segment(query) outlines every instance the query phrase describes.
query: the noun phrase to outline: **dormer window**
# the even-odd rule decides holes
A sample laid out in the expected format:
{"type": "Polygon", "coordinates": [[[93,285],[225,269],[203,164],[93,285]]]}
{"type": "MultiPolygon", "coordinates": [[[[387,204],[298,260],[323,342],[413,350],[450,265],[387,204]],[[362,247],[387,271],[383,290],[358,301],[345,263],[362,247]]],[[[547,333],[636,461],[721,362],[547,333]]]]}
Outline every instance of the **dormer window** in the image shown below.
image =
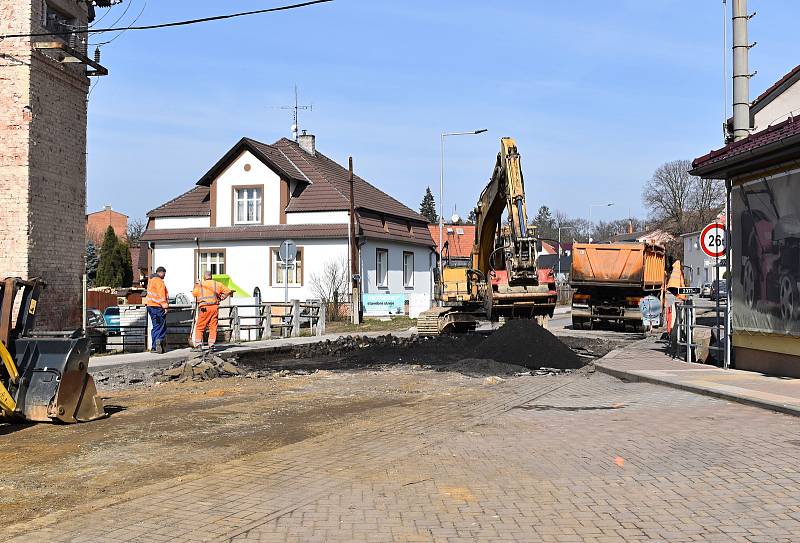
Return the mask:
{"type": "Polygon", "coordinates": [[[261,224],[263,220],[262,191],[262,187],[248,186],[250,187],[234,187],[234,224],[261,224]]]}

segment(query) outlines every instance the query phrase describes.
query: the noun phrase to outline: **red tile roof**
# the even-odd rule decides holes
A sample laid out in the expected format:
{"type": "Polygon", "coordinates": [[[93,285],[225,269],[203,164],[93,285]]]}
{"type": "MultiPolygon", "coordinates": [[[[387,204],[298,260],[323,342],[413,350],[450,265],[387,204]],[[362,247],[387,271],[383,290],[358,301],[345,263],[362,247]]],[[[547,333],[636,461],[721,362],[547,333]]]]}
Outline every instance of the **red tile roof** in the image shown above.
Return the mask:
{"type": "MultiPolygon", "coordinates": [[[[458,226],[452,225],[444,225],[444,242],[448,242],[449,253],[452,258],[470,258],[475,238],[475,225],[462,225],[458,226]],[[463,234],[458,233],[463,231],[463,234]]],[[[434,245],[438,251],[439,241],[439,225],[428,224],[428,230],[432,238],[434,245]]]]}
{"type": "Polygon", "coordinates": [[[773,144],[779,143],[787,138],[800,135],[800,117],[796,118],[790,118],[783,122],[751,135],[746,138],[709,153],[694,160],[692,164],[693,168],[705,167],[731,159],[749,152],[761,149],[773,144]]]}
{"type": "MultiPolygon", "coordinates": [[[[222,171],[245,150],[249,151],[284,178],[300,182],[299,192],[292,196],[286,210],[288,212],[349,210],[349,174],[348,170],[318,151],[313,155],[302,150],[296,142],[283,138],[270,145],[247,138],[243,138],[198,181],[198,186],[207,188],[222,171]]],[[[416,221],[425,221],[424,217],[356,175],[354,179],[355,207],[416,221]]],[[[161,213],[170,212],[179,202],[172,201],[157,208],[161,213]]],[[[161,214],[151,216],[178,216],[161,214]]],[[[206,211],[203,215],[208,215],[211,211],[206,211]]]]}
{"type": "Polygon", "coordinates": [[[148,212],[147,216],[152,218],[163,217],[179,217],[202,216],[210,216],[210,207],[209,188],[204,186],[195,186],[195,187],[160,206],[148,212]]]}

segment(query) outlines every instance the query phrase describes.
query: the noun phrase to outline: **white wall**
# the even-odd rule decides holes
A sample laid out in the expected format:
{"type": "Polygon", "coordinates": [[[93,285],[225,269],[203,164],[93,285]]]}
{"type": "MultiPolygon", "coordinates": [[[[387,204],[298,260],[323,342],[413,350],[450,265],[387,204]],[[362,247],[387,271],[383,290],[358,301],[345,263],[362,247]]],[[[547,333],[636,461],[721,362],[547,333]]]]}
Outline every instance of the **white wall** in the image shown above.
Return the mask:
{"type": "Polygon", "coordinates": [[[326,212],[295,212],[286,214],[286,224],[349,224],[349,212],[345,211],[330,211],[326,212]]]}
{"type": "Polygon", "coordinates": [[[210,217],[166,217],[162,218],[156,218],[154,222],[154,229],[170,229],[193,228],[205,228],[210,226],[210,217]]]}
{"type": "Polygon", "coordinates": [[[800,82],[793,85],[761,110],[755,114],[755,131],[765,130],[768,126],[777,124],[787,119],[793,111],[796,115],[800,109],[800,82]]]}
{"type": "Polygon", "coordinates": [[[412,317],[416,317],[419,311],[429,309],[432,289],[431,260],[431,249],[423,246],[393,242],[373,240],[368,240],[361,249],[361,273],[363,285],[363,292],[373,294],[404,294],[409,296],[409,301],[414,300],[410,307],[412,317]],[[387,288],[377,286],[376,253],[377,248],[388,249],[389,263],[387,288]],[[403,283],[403,251],[414,252],[414,287],[405,287],[403,283]],[[423,296],[427,303],[420,302],[423,296]]]}
{"type": "Polygon", "coordinates": [[[232,187],[236,185],[263,185],[262,198],[262,205],[264,209],[264,224],[280,224],[280,191],[281,181],[279,176],[265,165],[248,151],[244,151],[241,155],[228,166],[215,180],[217,200],[216,207],[216,226],[233,226],[232,213],[232,187]],[[244,166],[250,164],[250,171],[245,171],[244,166]]]}
{"type": "MultiPolygon", "coordinates": [[[[273,287],[269,284],[270,274],[269,248],[280,246],[280,240],[257,240],[252,241],[200,242],[200,249],[226,249],[225,271],[239,287],[251,295],[255,287],[260,287],[263,301],[284,301],[284,286],[273,287]]],[[[194,283],[195,264],[194,262],[196,245],[191,242],[156,242],[154,249],[154,267],[163,266],[168,270],[165,281],[171,297],[182,292],[190,296],[194,283]]],[[[347,240],[296,240],[298,246],[303,248],[303,284],[299,286],[289,285],[289,299],[298,299],[302,300],[315,298],[311,285],[313,273],[319,274],[326,263],[330,261],[343,261],[346,267],[347,249],[347,240]]]]}

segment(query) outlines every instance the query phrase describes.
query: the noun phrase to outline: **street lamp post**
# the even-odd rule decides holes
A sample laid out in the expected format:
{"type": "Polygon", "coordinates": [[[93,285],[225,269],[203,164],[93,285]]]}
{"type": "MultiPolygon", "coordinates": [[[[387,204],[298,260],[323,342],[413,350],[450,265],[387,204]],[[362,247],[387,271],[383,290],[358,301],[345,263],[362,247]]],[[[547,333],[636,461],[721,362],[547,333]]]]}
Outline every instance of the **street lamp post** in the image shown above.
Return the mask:
{"type": "MultiPolygon", "coordinates": [[[[592,220],[592,209],[595,207],[610,207],[614,205],[614,204],[615,203],[611,202],[610,203],[596,204],[591,204],[589,207],[589,217],[590,229],[593,225],[592,220]]],[[[589,242],[591,243],[593,240],[590,233],[589,242]]]]}
{"type": "Polygon", "coordinates": [[[443,235],[444,201],[443,197],[444,183],[444,145],[445,137],[454,136],[475,135],[487,132],[487,129],[480,129],[475,131],[465,132],[448,132],[441,133],[440,138],[440,191],[439,236],[438,248],[440,273],[442,272],[443,264],[442,252],[443,242],[443,235]]]}

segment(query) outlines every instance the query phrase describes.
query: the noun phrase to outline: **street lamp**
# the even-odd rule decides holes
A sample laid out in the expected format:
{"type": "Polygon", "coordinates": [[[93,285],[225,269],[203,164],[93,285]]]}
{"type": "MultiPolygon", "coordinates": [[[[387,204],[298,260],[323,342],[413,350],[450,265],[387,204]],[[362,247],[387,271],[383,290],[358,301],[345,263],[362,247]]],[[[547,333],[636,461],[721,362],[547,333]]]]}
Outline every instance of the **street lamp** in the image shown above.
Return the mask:
{"type": "Polygon", "coordinates": [[[444,145],[445,137],[454,136],[476,135],[487,132],[489,129],[480,129],[475,131],[465,132],[449,132],[441,133],[440,142],[441,155],[440,156],[440,202],[439,225],[439,239],[438,248],[440,273],[442,272],[443,264],[442,252],[443,242],[443,233],[444,201],[443,197],[444,183],[444,145]]]}
{"type": "MultiPolygon", "coordinates": [[[[593,225],[592,220],[592,209],[595,207],[610,207],[614,205],[614,204],[615,203],[611,202],[610,203],[596,204],[591,204],[589,207],[589,217],[590,229],[593,225]]],[[[589,240],[590,244],[593,240],[590,234],[589,240]]]]}

